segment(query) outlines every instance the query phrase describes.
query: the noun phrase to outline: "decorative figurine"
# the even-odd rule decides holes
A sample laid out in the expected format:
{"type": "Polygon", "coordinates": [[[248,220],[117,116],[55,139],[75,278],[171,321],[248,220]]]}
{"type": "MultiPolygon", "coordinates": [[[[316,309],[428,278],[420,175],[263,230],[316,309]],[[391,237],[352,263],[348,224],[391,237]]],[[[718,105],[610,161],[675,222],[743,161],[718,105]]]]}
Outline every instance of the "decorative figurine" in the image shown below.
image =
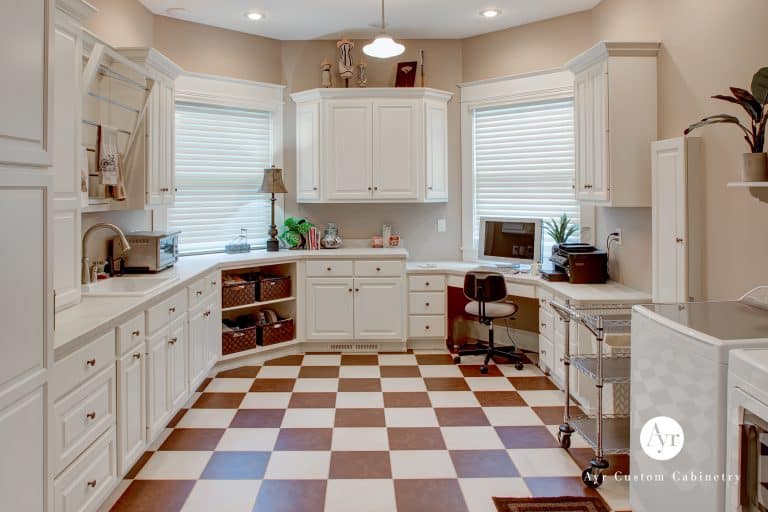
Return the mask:
{"type": "Polygon", "coordinates": [[[321,65],[321,86],[324,88],[332,88],[332,72],[331,74],[332,64],[325,57],[321,65]]]}
{"type": "Polygon", "coordinates": [[[368,86],[367,69],[367,63],[362,62],[357,65],[358,69],[358,87],[364,88],[368,86]]]}
{"type": "Polygon", "coordinates": [[[351,51],[354,47],[354,42],[346,38],[344,38],[337,42],[337,48],[339,51],[339,74],[345,81],[346,88],[349,86],[349,79],[354,76],[354,64],[353,66],[351,51]]]}

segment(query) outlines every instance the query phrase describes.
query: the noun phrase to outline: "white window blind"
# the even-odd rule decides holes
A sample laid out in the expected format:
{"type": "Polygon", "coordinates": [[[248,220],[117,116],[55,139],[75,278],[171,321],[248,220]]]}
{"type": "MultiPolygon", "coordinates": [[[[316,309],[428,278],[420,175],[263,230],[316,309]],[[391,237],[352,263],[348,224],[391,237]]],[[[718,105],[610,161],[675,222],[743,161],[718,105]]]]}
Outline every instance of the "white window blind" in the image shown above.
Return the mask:
{"type": "MultiPolygon", "coordinates": [[[[475,189],[474,206],[474,246],[477,247],[479,232],[479,218],[485,216],[550,219],[565,213],[577,223],[579,222],[579,207],[574,190],[575,175],[573,99],[559,99],[546,101],[475,109],[473,113],[473,156],[475,189]]],[[[544,233],[542,237],[544,249],[541,255],[546,255],[553,242],[544,233]]]]}
{"type": "Polygon", "coordinates": [[[270,218],[269,195],[258,193],[263,178],[263,169],[270,166],[273,153],[273,141],[271,112],[177,102],[176,107],[176,197],[174,207],[169,209],[168,228],[182,230],[179,242],[181,254],[188,254],[223,251],[226,243],[240,234],[241,227],[247,229],[249,239],[254,247],[265,247],[270,218]]]}

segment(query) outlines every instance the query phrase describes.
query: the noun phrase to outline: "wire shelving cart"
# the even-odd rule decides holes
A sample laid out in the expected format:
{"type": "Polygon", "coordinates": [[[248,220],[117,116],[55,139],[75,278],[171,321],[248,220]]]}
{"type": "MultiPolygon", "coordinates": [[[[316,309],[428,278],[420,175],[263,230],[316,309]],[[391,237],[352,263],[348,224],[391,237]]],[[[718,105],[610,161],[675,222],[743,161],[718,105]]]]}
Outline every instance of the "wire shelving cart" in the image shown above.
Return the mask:
{"type": "Polygon", "coordinates": [[[603,483],[603,471],[610,467],[605,455],[629,453],[629,439],[630,423],[628,414],[605,414],[603,406],[603,388],[605,384],[628,384],[630,380],[630,356],[628,351],[612,354],[604,344],[609,335],[629,335],[631,322],[631,304],[610,304],[592,305],[584,307],[571,305],[569,301],[562,303],[553,300],[549,303],[565,323],[564,356],[563,354],[565,403],[563,424],[559,426],[558,439],[562,448],[567,449],[571,446],[571,437],[574,432],[579,433],[594,450],[595,455],[590,461],[590,466],[582,471],[582,480],[587,487],[596,488],[603,483]],[[571,366],[594,381],[597,393],[596,414],[571,417],[570,374],[571,366]],[[596,353],[571,355],[570,342],[570,325],[571,321],[578,322],[588,329],[596,339],[596,353]]]}

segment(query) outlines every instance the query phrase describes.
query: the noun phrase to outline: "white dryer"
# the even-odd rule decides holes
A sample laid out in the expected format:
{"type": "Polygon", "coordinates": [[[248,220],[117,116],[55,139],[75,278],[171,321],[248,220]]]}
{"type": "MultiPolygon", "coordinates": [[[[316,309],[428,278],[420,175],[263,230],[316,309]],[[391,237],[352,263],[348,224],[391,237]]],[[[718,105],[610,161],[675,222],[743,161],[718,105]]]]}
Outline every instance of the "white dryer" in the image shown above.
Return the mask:
{"type": "Polygon", "coordinates": [[[633,309],[632,332],[630,462],[632,476],[630,482],[630,503],[634,512],[678,512],[682,510],[695,510],[699,512],[724,512],[726,486],[739,484],[727,481],[725,458],[726,450],[727,371],[729,352],[734,349],[768,347],[768,286],[754,290],[738,301],[707,302],[638,306],[633,309]],[[677,421],[684,432],[684,445],[681,452],[669,460],[657,460],[646,454],[642,447],[641,430],[648,421],[661,415],[677,421]]]}

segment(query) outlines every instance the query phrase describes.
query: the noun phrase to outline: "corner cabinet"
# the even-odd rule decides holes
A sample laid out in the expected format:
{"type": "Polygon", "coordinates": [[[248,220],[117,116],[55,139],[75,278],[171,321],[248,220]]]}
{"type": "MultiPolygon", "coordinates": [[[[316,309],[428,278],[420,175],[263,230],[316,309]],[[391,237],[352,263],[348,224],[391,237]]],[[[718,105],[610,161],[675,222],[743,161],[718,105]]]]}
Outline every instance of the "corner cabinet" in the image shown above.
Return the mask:
{"type": "Polygon", "coordinates": [[[565,64],[574,74],[576,157],[576,194],[578,200],[613,207],[651,207],[651,179],[649,153],[648,149],[657,136],[657,58],[660,43],[626,43],[602,42],[565,64]]]}
{"type": "Polygon", "coordinates": [[[296,105],[297,202],[335,203],[344,202],[366,203],[371,202],[444,202],[448,200],[447,177],[447,104],[453,94],[447,92],[422,88],[395,89],[391,88],[353,89],[316,89],[290,95],[296,105]]]}

